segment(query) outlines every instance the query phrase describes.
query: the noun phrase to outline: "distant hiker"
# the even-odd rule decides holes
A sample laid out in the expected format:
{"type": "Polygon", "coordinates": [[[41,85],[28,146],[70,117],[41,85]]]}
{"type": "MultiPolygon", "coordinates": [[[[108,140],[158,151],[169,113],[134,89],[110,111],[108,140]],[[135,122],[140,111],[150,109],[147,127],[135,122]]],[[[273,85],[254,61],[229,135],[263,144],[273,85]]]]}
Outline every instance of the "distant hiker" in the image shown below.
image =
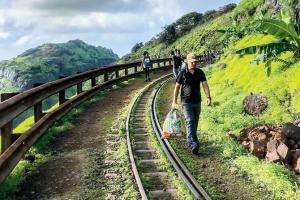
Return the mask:
{"type": "Polygon", "coordinates": [[[175,78],[175,80],[177,76],[175,68],[176,67],[175,63],[176,57],[175,53],[172,49],[171,54],[171,56],[173,68],[173,74],[175,78]]]}
{"type": "Polygon", "coordinates": [[[174,51],[171,51],[172,60],[173,62],[172,61],[173,65],[173,74],[176,79],[180,71],[180,69],[182,62],[181,57],[178,56],[178,51],[176,48],[174,53],[174,51]]]}
{"type": "Polygon", "coordinates": [[[181,71],[176,80],[176,84],[175,86],[173,98],[172,109],[175,109],[177,106],[177,97],[181,86],[181,101],[183,113],[186,122],[187,134],[187,142],[189,147],[190,147],[193,154],[198,154],[199,150],[199,141],[197,135],[197,130],[200,112],[201,110],[201,102],[200,83],[202,83],[203,88],[207,98],[206,102],[208,106],[211,106],[211,100],[209,87],[204,73],[201,69],[197,68],[197,60],[194,54],[191,53],[187,55],[187,62],[188,66],[185,70],[181,71]]]}
{"type": "Polygon", "coordinates": [[[143,68],[145,72],[145,82],[150,81],[150,69],[152,66],[151,60],[148,52],[146,50],[143,55],[144,56],[142,62],[143,68]]]}
{"type": "Polygon", "coordinates": [[[181,70],[182,63],[183,61],[181,53],[179,49],[178,48],[176,53],[175,51],[176,56],[178,60],[176,61],[178,62],[177,65],[178,65],[180,70],[181,70]]]}

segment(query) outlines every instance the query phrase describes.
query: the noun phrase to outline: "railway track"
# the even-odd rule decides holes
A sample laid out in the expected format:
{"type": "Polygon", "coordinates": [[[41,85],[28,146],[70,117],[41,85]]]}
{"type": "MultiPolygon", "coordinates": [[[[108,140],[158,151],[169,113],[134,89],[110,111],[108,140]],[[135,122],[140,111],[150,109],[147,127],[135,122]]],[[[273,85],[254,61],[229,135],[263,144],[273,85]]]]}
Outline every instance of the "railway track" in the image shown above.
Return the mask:
{"type": "Polygon", "coordinates": [[[202,199],[209,200],[211,199],[205,191],[197,182],[183,163],[178,157],[167,140],[162,140],[160,135],[161,129],[156,115],[155,108],[156,97],[160,90],[163,84],[170,80],[170,76],[166,76],[161,79],[156,81],[143,90],[140,96],[137,97],[128,115],[126,126],[128,150],[134,176],[140,193],[141,199],[145,200],[148,199],[180,199],[177,186],[173,182],[168,169],[165,169],[159,156],[159,148],[162,148],[168,160],[172,165],[174,171],[178,178],[184,182],[193,195],[195,199],[202,199]],[[151,113],[151,126],[146,122],[147,116],[146,110],[150,107],[151,113]],[[151,142],[151,137],[159,141],[160,146],[158,147],[151,142]],[[153,136],[153,131],[148,131],[152,129],[155,133],[153,136]],[[149,101],[151,102],[149,106],[149,101]]]}

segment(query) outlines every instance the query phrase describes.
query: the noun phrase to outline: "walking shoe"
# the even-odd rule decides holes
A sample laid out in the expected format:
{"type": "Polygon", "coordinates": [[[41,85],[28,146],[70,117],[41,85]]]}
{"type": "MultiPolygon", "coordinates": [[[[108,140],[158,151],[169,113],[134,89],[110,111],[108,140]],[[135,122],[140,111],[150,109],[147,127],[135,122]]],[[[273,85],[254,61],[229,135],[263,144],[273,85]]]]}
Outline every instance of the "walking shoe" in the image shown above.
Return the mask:
{"type": "Polygon", "coordinates": [[[199,147],[195,147],[192,149],[192,153],[195,155],[199,155],[199,147]]]}

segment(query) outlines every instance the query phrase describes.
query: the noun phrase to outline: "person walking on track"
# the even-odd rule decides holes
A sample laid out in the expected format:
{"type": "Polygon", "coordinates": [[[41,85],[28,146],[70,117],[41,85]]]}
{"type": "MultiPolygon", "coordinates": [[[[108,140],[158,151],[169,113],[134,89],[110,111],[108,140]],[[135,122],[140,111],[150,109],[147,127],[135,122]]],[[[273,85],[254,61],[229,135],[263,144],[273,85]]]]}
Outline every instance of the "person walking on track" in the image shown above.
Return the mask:
{"type": "Polygon", "coordinates": [[[142,62],[143,68],[145,72],[145,82],[150,81],[150,69],[152,66],[151,60],[148,52],[146,50],[143,55],[144,55],[143,58],[142,62]]]}
{"type": "Polygon", "coordinates": [[[199,118],[201,110],[201,99],[200,84],[202,83],[203,88],[207,98],[206,102],[208,106],[211,106],[211,100],[210,91],[205,74],[201,69],[197,68],[197,60],[195,55],[190,52],[187,56],[187,65],[186,69],[181,71],[177,77],[174,92],[172,105],[172,109],[175,109],[177,106],[177,96],[181,87],[181,99],[182,109],[186,124],[187,141],[188,145],[192,152],[192,153],[197,155],[199,152],[199,141],[197,135],[197,130],[199,118]]]}
{"type": "Polygon", "coordinates": [[[171,51],[171,55],[173,63],[173,74],[175,78],[176,79],[180,71],[181,63],[182,65],[181,61],[181,57],[176,56],[178,55],[178,51],[176,48],[175,53],[173,52],[175,51],[171,51]]]}

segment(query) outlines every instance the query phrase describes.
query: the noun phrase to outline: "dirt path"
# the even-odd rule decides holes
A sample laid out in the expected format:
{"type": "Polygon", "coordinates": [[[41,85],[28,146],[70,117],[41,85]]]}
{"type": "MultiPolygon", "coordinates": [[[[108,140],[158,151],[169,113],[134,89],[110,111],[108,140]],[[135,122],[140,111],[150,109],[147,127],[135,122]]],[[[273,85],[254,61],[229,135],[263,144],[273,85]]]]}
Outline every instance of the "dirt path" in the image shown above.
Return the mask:
{"type": "MultiPolygon", "coordinates": [[[[103,159],[106,153],[110,151],[106,142],[108,131],[119,116],[122,109],[127,106],[131,99],[137,91],[146,85],[142,77],[129,82],[128,86],[110,92],[99,101],[91,105],[85,112],[81,114],[73,121],[74,127],[65,133],[61,133],[57,139],[52,143],[50,148],[54,155],[50,160],[40,166],[34,173],[27,177],[21,187],[20,191],[17,195],[17,199],[87,199],[91,198],[104,199],[107,194],[101,194],[101,187],[106,187],[102,180],[97,180],[97,176],[102,177],[105,172],[105,168],[103,159]],[[92,169],[94,174],[89,173],[92,169]],[[98,181],[102,181],[100,185],[98,181]],[[88,194],[94,192],[95,194],[88,194]]],[[[164,72],[159,74],[160,76],[168,72],[164,72]]],[[[153,79],[158,77],[158,75],[154,75],[153,79]]]]}

